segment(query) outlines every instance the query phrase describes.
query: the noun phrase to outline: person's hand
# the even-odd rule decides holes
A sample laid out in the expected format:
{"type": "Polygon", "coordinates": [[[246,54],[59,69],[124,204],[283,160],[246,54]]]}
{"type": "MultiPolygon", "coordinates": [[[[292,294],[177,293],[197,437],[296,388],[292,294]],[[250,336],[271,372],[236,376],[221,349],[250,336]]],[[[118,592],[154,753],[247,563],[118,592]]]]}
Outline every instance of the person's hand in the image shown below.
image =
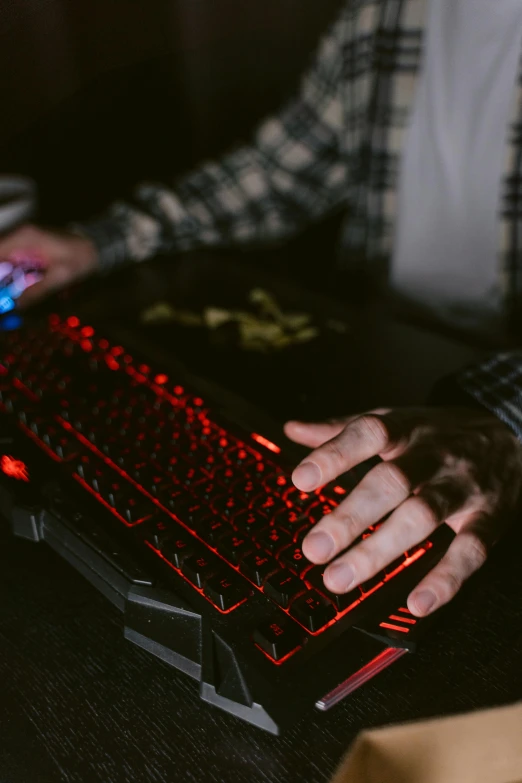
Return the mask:
{"type": "Polygon", "coordinates": [[[510,521],[519,501],[522,483],[522,447],[506,424],[486,410],[437,408],[405,409],[372,412],[336,423],[314,424],[287,422],[285,432],[292,440],[314,449],[294,471],[292,480],[298,489],[308,492],[321,487],[365,460],[377,455],[382,459],[332,512],[319,521],[303,541],[303,553],[314,564],[329,563],[324,573],[324,585],[334,593],[343,594],[373,576],[402,554],[428,537],[439,524],[446,522],[457,534],[443,558],[409,595],[408,608],[417,616],[428,615],[451,599],[470,575],[482,566],[490,549],[510,521]],[[371,535],[344,552],[369,527],[389,515],[388,519],[371,535]]]}
{"type": "Polygon", "coordinates": [[[96,270],[98,263],[97,249],[89,239],[69,233],[52,232],[30,225],[24,225],[0,240],[0,259],[18,261],[29,259],[38,263],[43,268],[44,277],[25,291],[17,302],[20,307],[25,308],[53,292],[71,283],[87,276],[96,270]]]}

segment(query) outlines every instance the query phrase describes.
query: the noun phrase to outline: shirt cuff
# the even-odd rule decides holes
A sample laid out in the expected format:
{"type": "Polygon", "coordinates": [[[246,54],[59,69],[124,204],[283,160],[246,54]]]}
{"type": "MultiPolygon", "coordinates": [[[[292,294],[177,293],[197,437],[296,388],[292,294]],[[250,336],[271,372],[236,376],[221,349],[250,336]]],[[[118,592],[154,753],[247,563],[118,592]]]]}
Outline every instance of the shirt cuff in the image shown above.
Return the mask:
{"type": "Polygon", "coordinates": [[[128,257],[126,242],[126,233],[116,220],[108,218],[101,218],[90,221],[71,225],[70,229],[75,233],[90,239],[96,247],[98,254],[99,269],[100,273],[109,272],[125,263],[128,257]]]}
{"type": "Polygon", "coordinates": [[[469,367],[458,374],[457,381],[462,390],[508,425],[520,440],[522,440],[522,352],[511,352],[498,354],[480,364],[469,367]]]}

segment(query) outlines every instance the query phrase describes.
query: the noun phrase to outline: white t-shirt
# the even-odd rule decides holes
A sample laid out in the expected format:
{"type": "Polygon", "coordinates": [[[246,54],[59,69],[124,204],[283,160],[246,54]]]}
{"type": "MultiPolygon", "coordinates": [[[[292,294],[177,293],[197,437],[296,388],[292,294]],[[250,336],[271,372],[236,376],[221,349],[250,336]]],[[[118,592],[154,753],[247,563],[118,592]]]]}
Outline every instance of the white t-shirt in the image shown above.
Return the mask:
{"type": "Polygon", "coordinates": [[[515,86],[522,46],[522,0],[430,0],[423,68],[405,143],[400,180],[398,221],[391,275],[391,287],[403,297],[436,312],[444,320],[470,327],[498,322],[502,304],[497,261],[499,199],[507,133],[515,96],[515,86]]]}

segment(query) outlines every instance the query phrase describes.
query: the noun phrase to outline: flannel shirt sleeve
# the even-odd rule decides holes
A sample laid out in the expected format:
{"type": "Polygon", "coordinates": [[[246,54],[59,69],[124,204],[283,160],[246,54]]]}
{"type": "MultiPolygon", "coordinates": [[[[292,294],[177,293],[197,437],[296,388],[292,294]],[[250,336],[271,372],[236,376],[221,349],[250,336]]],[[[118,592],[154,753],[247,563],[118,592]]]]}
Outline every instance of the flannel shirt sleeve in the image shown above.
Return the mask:
{"type": "Polygon", "coordinates": [[[102,270],[114,267],[125,261],[141,261],[158,254],[209,246],[218,247],[276,242],[289,238],[305,226],[341,206],[346,198],[346,172],[340,149],[342,118],[341,80],[343,61],[344,14],[321,43],[315,62],[303,80],[298,94],[278,115],[268,118],[258,127],[251,145],[239,147],[217,161],[203,164],[176,183],[173,189],[154,184],[142,184],[136,190],[132,203],[116,203],[101,218],[72,227],[90,237],[98,248],[102,270]]]}
{"type": "Polygon", "coordinates": [[[458,386],[475,400],[495,414],[511,428],[522,441],[522,351],[512,351],[496,355],[479,364],[466,368],[456,375],[455,379],[458,386]]]}

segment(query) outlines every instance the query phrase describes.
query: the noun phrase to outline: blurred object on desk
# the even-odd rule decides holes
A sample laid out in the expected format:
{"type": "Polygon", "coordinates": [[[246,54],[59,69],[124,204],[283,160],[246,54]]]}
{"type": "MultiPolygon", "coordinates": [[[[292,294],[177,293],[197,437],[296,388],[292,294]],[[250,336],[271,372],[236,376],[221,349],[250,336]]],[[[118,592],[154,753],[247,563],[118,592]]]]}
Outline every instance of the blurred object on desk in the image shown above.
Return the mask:
{"type": "Polygon", "coordinates": [[[360,734],[330,783],[520,783],[522,779],[522,747],[520,741],[522,733],[522,704],[479,712],[460,716],[365,731],[360,734]]]}
{"type": "MultiPolygon", "coordinates": [[[[294,344],[306,343],[319,336],[318,326],[312,325],[312,317],[308,313],[283,312],[272,295],[263,289],[255,288],[249,292],[248,299],[256,311],[232,310],[210,305],[204,308],[202,314],[174,307],[167,302],[159,302],[147,308],[141,315],[141,322],[146,325],[158,325],[168,323],[175,323],[185,326],[205,328],[215,333],[211,337],[216,343],[229,342],[246,351],[267,352],[284,349],[294,344]]],[[[337,331],[343,326],[338,324],[337,331]]]]}

